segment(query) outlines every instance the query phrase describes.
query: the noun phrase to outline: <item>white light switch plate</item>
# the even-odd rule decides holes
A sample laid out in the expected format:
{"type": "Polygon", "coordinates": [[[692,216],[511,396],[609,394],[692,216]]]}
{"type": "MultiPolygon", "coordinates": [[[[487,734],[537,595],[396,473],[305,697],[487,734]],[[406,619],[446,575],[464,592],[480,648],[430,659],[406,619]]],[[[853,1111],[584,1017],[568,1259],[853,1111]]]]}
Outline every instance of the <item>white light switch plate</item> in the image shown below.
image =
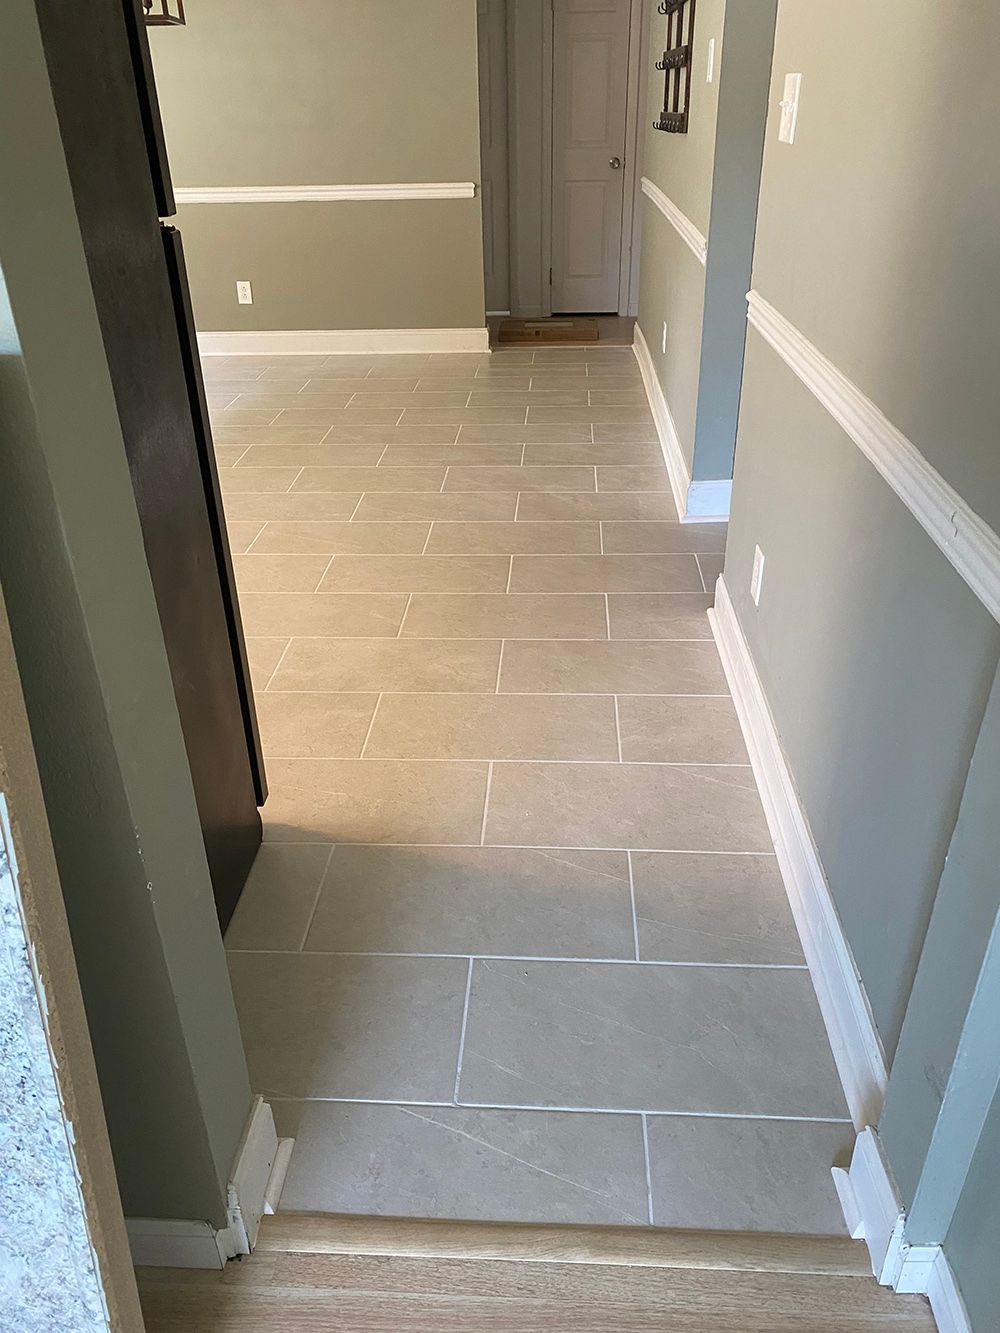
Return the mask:
{"type": "Polygon", "coordinates": [[[785,77],[783,98],[780,103],[781,114],[778,137],[780,141],[789,144],[793,144],[796,130],[802,77],[801,73],[788,73],[785,77]]]}

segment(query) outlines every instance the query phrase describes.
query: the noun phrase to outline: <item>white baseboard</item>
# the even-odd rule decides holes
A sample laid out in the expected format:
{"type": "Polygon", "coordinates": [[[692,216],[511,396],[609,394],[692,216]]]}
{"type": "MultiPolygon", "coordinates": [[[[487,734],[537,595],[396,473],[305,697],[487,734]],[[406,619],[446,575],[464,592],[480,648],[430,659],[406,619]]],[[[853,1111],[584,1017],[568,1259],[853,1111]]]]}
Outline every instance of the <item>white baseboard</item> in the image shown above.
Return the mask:
{"type": "Polygon", "coordinates": [[[886,1063],[868,1002],[823,872],[822,866],[782,750],[774,720],[723,578],[717,583],[715,607],[709,616],[748,748],[786,889],[854,1125],[860,1130],[879,1121],[887,1080],[886,1063]]]}
{"type": "Polygon", "coordinates": [[[940,1333],[972,1333],[965,1306],[941,1245],[910,1245],[906,1238],[906,1219],[900,1196],[877,1132],[869,1127],[859,1134],[849,1170],[834,1168],[833,1176],[850,1234],[865,1240],[876,1280],[902,1294],[925,1294],[928,1298],[940,1333]]]}
{"type": "Polygon", "coordinates": [[[488,353],[490,349],[488,328],[381,329],[355,330],[295,330],[199,332],[198,342],[201,355],[291,355],[443,353],[488,353]]]}
{"type": "Polygon", "coordinates": [[[728,522],[732,479],[701,481],[692,481],[669,406],[656,375],[649,349],[640,326],[635,324],[633,350],[639,367],[647,398],[656,428],[676,508],[681,522],[728,522]]]}
{"type": "Polygon", "coordinates": [[[254,1102],[235,1157],[227,1192],[227,1226],[219,1229],[202,1220],[143,1218],[127,1218],[126,1222],[133,1262],[137,1265],[221,1269],[230,1258],[250,1253],[255,1245],[262,1215],[276,1207],[291,1151],[292,1140],[278,1140],[271,1107],[258,1096],[254,1102]]]}

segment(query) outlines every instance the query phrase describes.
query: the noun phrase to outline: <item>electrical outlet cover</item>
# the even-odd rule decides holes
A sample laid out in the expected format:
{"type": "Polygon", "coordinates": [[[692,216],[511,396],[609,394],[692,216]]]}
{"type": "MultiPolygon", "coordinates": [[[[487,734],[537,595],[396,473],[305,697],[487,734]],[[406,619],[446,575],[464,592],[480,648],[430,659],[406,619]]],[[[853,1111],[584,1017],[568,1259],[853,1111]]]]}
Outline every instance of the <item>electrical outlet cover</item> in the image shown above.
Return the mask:
{"type": "Polygon", "coordinates": [[[765,558],[758,544],[755,549],[750,584],[750,593],[755,606],[759,606],[764,572],[765,558]]]}

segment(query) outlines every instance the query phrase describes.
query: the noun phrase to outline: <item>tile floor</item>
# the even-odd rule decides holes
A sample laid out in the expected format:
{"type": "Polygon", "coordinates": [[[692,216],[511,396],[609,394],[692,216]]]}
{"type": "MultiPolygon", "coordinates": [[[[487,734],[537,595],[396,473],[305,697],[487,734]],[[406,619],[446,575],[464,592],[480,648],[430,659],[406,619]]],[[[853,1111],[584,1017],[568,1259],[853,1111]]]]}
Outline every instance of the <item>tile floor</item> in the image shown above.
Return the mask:
{"type": "Polygon", "coordinates": [[[297,1144],[282,1204],[287,1208],[406,1215],[827,1232],[842,1229],[828,1168],[848,1152],[854,1135],[778,873],[746,752],[705,615],[726,539],[723,527],[679,525],[635,362],[627,348],[503,349],[491,356],[209,358],[205,367],[270,782],[264,845],[226,939],[253,1081],[297,1144]]]}

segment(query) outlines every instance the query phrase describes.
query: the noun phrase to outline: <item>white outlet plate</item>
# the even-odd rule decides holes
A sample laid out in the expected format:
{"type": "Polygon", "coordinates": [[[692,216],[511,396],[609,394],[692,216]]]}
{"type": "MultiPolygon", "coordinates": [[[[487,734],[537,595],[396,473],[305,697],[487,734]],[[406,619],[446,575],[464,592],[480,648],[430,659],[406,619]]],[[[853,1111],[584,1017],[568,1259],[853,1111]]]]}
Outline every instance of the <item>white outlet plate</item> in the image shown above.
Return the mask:
{"type": "Polygon", "coordinates": [[[714,37],[709,40],[707,58],[706,82],[711,84],[714,80],[715,74],[716,48],[716,40],[714,37]]]}
{"type": "Polygon", "coordinates": [[[802,73],[788,73],[785,77],[783,98],[779,104],[781,112],[778,137],[779,141],[793,145],[796,131],[802,77],[802,73]]]}
{"type": "Polygon", "coordinates": [[[667,343],[667,324],[664,320],[662,327],[661,349],[663,354],[666,355],[667,343]]]}
{"type": "Polygon", "coordinates": [[[759,606],[761,594],[765,563],[765,557],[758,544],[755,549],[750,584],[750,593],[755,606],[759,606]]]}
{"type": "Polygon", "coordinates": [[[253,304],[252,287],[250,281],[236,281],[236,287],[238,305],[249,305],[253,304]]]}

